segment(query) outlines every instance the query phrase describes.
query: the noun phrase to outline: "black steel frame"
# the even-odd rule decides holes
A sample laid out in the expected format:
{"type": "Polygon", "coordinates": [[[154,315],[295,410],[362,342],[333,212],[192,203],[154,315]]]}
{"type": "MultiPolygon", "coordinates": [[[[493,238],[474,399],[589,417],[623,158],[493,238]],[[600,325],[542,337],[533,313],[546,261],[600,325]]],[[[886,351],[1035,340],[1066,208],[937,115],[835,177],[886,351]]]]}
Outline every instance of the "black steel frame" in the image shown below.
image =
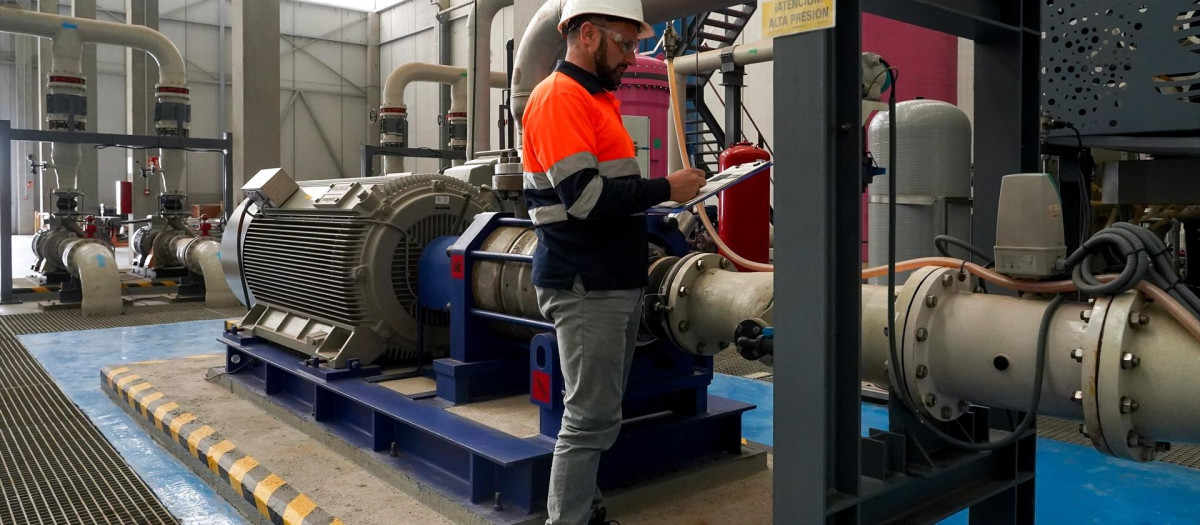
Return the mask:
{"type": "MultiPolygon", "coordinates": [[[[860,243],[862,156],[860,83],[861,13],[866,12],[975,40],[975,216],[972,227],[974,244],[992,246],[1000,181],[1005,174],[1038,170],[1039,4],[1033,0],[997,2],[988,0],[838,0],[835,29],[775,39],[775,144],[788,144],[777,152],[776,224],[789,233],[775,246],[778,271],[800,278],[776,280],[776,334],[783,343],[775,357],[775,409],[774,523],[865,523],[934,521],[970,507],[972,523],[1032,523],[1035,439],[1031,432],[1007,449],[985,453],[967,453],[943,448],[901,407],[890,406],[891,429],[861,439],[860,344],[860,243]]],[[[978,410],[968,417],[970,433],[980,440],[989,430],[987,413],[978,410]]]]}
{"type": "Polygon", "coordinates": [[[225,214],[227,218],[233,207],[233,139],[231,133],[224,133],[221,139],[191,138],[62,131],[49,131],[12,128],[9,120],[0,120],[0,168],[8,174],[0,184],[0,303],[14,303],[12,288],[12,273],[11,240],[13,213],[11,160],[12,141],[74,143],[140,149],[177,149],[218,153],[222,154],[222,190],[225,214]]]}
{"type": "Polygon", "coordinates": [[[373,164],[375,157],[382,156],[395,156],[411,158],[433,158],[449,160],[466,160],[465,150],[442,150],[426,148],[411,148],[389,147],[364,144],[361,148],[360,171],[362,177],[370,177],[375,175],[373,164]]]}

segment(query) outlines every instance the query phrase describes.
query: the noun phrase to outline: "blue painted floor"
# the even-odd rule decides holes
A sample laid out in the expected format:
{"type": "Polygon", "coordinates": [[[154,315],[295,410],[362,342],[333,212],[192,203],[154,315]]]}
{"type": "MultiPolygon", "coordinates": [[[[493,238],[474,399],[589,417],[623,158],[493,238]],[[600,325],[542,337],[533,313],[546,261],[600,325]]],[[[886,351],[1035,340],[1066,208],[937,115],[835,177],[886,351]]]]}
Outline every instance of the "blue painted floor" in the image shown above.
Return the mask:
{"type": "MultiPolygon", "coordinates": [[[[188,468],[163,449],[100,390],[99,367],[106,365],[222,352],[224,348],[215,339],[222,329],[222,321],[199,321],[186,323],[18,336],[22,343],[42,364],[63,390],[92,420],[178,519],[189,524],[245,524],[240,515],[188,468]]],[[[1040,523],[1067,524],[1200,524],[1200,471],[1169,464],[1137,464],[1104,456],[1090,448],[1040,438],[1038,446],[1037,518],[1040,523]]],[[[744,416],[744,437],[757,442],[772,445],[773,384],[717,374],[709,393],[758,405],[744,416]]],[[[863,405],[863,428],[887,428],[886,410],[872,405],[863,405]]],[[[955,525],[968,523],[964,513],[942,522],[955,525]]]]}
{"type": "MultiPolygon", "coordinates": [[[[1037,447],[1036,518],[1039,523],[1059,524],[1164,525],[1200,524],[1200,471],[1172,464],[1158,463],[1141,464],[1105,456],[1091,448],[1040,438],[1037,447]]],[[[772,446],[773,384],[717,373],[709,393],[759,406],[743,416],[743,436],[749,440],[772,446]]],[[[863,435],[870,428],[887,428],[887,410],[879,406],[864,404],[862,415],[863,435]]],[[[942,522],[944,524],[965,525],[968,521],[965,511],[942,522]]]]}
{"type": "Polygon", "coordinates": [[[187,467],[155,442],[119,407],[100,390],[100,366],[223,352],[225,347],[215,341],[223,328],[223,320],[169,324],[18,336],[19,340],[38,360],[73,402],[81,408],[130,465],[146,482],[170,511],[184,524],[222,525],[247,523],[239,513],[187,467]]]}

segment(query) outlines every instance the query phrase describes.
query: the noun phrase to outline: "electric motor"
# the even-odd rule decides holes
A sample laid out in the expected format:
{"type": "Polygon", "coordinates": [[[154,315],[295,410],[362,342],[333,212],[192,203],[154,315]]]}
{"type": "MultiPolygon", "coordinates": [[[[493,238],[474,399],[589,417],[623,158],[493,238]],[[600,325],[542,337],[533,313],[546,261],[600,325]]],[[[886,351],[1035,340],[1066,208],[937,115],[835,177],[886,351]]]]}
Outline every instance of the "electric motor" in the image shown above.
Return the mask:
{"type": "MultiPolygon", "coordinates": [[[[365,366],[387,351],[402,359],[413,355],[417,347],[418,263],[425,245],[437,237],[460,234],[478,213],[494,210],[495,200],[490,193],[457,179],[433,174],[293,182],[280,170],[274,170],[267,188],[243,189],[263,206],[248,200],[234,211],[222,243],[222,263],[231,289],[244,302],[249,294],[253,308],[241,325],[257,335],[327,361],[336,368],[347,366],[352,358],[365,366]],[[263,200],[260,196],[267,191],[282,198],[263,200]]],[[[423,337],[426,350],[441,350],[448,346],[448,312],[425,312],[423,337]]]]}

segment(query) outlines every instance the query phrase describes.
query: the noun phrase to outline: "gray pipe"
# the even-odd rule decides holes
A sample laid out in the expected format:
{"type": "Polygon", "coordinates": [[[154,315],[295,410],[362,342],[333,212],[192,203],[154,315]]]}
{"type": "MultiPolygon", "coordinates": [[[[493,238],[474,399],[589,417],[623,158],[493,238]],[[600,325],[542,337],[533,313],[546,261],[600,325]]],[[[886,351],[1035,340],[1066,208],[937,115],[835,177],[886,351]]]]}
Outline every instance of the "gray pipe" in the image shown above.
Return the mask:
{"type": "MultiPolygon", "coordinates": [[[[556,61],[565,56],[566,43],[556,28],[561,16],[562,0],[549,0],[537,11],[516,52],[512,92],[513,115],[520,126],[527,101],[534,88],[553,71],[556,61]]],[[[743,3],[745,0],[643,0],[644,20],[651,24],[673,20],[689,15],[720,9],[743,3]]],[[[518,138],[522,135],[518,129],[518,138]]]]}
{"type": "MultiPolygon", "coordinates": [[[[747,65],[773,61],[773,40],[766,40],[754,43],[737,45],[726,48],[698,53],[679,58],[675,65],[676,85],[681,87],[685,85],[687,76],[702,74],[721,69],[721,56],[728,51],[732,51],[734,64],[747,65]]],[[[669,111],[668,115],[669,119],[667,144],[668,148],[668,174],[683,168],[674,121],[674,111],[669,111]]],[[[673,94],[678,99],[673,102],[681,107],[685,103],[683,92],[673,94]]]]}

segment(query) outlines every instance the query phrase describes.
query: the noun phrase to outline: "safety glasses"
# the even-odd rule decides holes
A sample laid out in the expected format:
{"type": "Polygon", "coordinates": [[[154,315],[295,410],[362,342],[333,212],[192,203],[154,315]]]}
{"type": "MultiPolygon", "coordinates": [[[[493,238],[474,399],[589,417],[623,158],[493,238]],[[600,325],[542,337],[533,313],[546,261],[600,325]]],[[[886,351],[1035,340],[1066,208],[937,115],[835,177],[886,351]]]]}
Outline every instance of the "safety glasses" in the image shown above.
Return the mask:
{"type": "Polygon", "coordinates": [[[593,25],[610,35],[612,39],[622,53],[626,55],[632,53],[636,50],[638,43],[636,39],[631,40],[624,35],[616,31],[601,25],[595,24],[593,25]]]}

